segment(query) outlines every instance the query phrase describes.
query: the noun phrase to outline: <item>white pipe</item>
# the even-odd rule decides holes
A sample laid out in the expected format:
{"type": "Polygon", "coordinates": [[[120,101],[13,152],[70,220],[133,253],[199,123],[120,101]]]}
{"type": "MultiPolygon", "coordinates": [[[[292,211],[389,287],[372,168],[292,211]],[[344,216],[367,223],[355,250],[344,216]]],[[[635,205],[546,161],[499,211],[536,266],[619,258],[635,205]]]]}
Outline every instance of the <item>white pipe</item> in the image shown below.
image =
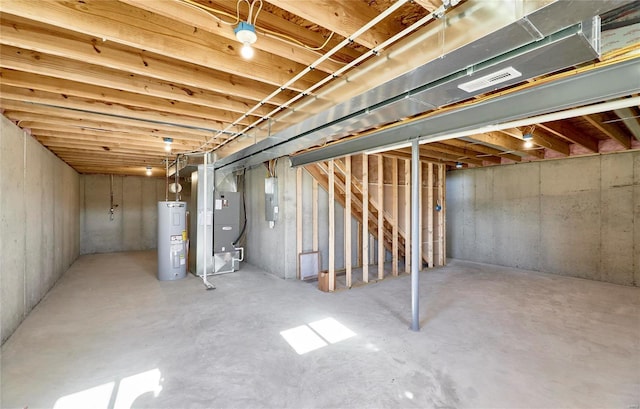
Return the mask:
{"type": "Polygon", "coordinates": [[[503,130],[516,127],[527,126],[547,122],[566,119],[580,116],[592,114],[640,105],[640,97],[633,97],[631,98],[625,98],[577,108],[545,114],[498,124],[485,126],[466,131],[456,132],[432,138],[424,139],[420,138],[420,144],[422,144],[451,139],[469,136],[476,134],[503,130]]]}
{"type": "MultiPolygon", "coordinates": [[[[265,117],[269,117],[283,107],[291,104],[301,98],[313,92],[314,90],[335,79],[346,71],[354,67],[373,55],[376,55],[383,49],[407,35],[434,18],[435,15],[446,11],[444,7],[442,6],[403,30],[372,49],[363,54],[355,60],[344,66],[305,90],[275,109],[265,117]]],[[[321,98],[339,88],[346,83],[354,80],[358,77],[368,72],[386,59],[382,59],[377,63],[372,64],[347,78],[343,78],[341,81],[317,94],[317,98],[321,98]]],[[[309,99],[308,101],[301,104],[295,108],[301,109],[312,103],[315,99],[309,99]]],[[[241,133],[257,125],[264,120],[264,118],[257,120],[246,128],[241,133]]],[[[279,118],[281,121],[294,112],[290,110],[279,118]]],[[[229,142],[229,139],[218,146],[218,148],[229,142]]],[[[341,46],[342,43],[333,48],[341,46]]],[[[392,56],[388,55],[387,59],[392,56]]],[[[271,98],[270,95],[267,99],[271,98]]]]}
{"type": "MultiPolygon", "coordinates": [[[[281,92],[286,89],[331,56],[395,11],[409,0],[398,0],[391,6],[334,47],[311,64],[272,93],[246,112],[239,118],[225,128],[212,136],[211,140],[228,131],[240,122],[281,92]]],[[[246,127],[241,131],[235,133],[229,138],[216,146],[216,150],[272,116],[285,107],[305,96],[310,92],[327,82],[336,78],[341,73],[357,64],[366,58],[378,52],[383,46],[389,44],[389,39],[382,44],[367,52],[357,59],[343,67],[294,97],[277,107],[269,113],[246,127]]],[[[203,149],[211,142],[207,140],[197,150],[203,149]]],[[[401,37],[397,35],[391,38],[396,40],[401,37]]],[[[402,33],[408,32],[413,30],[404,29],[402,33]]],[[[435,12],[428,15],[431,19],[435,12]]],[[[419,21],[426,20],[424,18],[419,21]]],[[[413,28],[416,24],[409,28],[413,28]]]]}
{"type": "MultiPolygon", "coordinates": [[[[460,138],[483,133],[499,131],[511,128],[526,126],[547,122],[566,119],[585,115],[589,115],[619,109],[627,108],[640,105],[640,97],[633,97],[609,101],[597,104],[550,113],[502,123],[484,126],[469,130],[449,133],[434,137],[423,136],[418,138],[420,144],[425,144],[452,139],[460,138]]],[[[400,143],[376,148],[365,151],[366,154],[373,154],[409,147],[411,146],[411,142],[400,143]]]]}

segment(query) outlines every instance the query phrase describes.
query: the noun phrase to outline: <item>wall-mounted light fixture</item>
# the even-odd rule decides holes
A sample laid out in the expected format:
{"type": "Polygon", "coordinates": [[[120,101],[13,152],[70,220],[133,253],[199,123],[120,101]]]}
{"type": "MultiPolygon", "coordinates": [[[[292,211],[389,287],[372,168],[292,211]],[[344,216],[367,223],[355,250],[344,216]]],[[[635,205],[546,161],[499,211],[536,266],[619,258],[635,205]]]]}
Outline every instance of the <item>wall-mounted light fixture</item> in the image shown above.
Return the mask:
{"type": "Polygon", "coordinates": [[[151,176],[152,174],[152,168],[151,166],[147,166],[146,169],[146,174],[147,176],[151,176]]]}
{"type": "Polygon", "coordinates": [[[238,41],[242,43],[243,45],[241,49],[241,56],[246,59],[250,59],[254,56],[254,51],[251,45],[255,43],[257,39],[257,37],[254,25],[247,22],[240,22],[234,30],[235,35],[238,41]]]}
{"type": "Polygon", "coordinates": [[[165,142],[164,150],[168,152],[171,152],[171,146],[173,142],[173,139],[171,138],[165,137],[164,139],[163,137],[164,144],[165,142]]]}

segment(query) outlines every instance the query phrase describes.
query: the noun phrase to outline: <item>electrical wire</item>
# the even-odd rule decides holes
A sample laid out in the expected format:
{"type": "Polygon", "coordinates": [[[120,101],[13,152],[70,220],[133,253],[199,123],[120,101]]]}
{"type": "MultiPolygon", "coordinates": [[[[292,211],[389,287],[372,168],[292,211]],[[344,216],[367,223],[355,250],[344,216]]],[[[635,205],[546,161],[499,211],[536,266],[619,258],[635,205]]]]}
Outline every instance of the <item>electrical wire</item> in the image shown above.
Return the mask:
{"type": "MultiPolygon", "coordinates": [[[[318,51],[323,49],[329,42],[332,38],[335,32],[331,32],[330,34],[322,45],[318,47],[312,47],[307,45],[291,36],[273,31],[268,29],[260,28],[259,30],[263,32],[267,36],[283,41],[287,42],[291,42],[312,51],[318,51]]],[[[332,61],[337,61],[335,60],[332,59],[332,61]]]]}
{"type": "Polygon", "coordinates": [[[247,225],[246,201],[245,194],[246,189],[245,186],[245,179],[246,169],[243,169],[242,175],[238,175],[238,179],[241,179],[242,189],[243,212],[244,220],[242,229],[237,237],[232,243],[234,247],[237,246],[240,241],[244,235],[247,225]]]}
{"type": "MultiPolygon", "coordinates": [[[[295,38],[286,34],[281,33],[265,28],[256,26],[258,15],[262,9],[262,0],[258,0],[260,4],[255,16],[255,17],[252,17],[253,7],[252,7],[255,2],[249,5],[249,15],[247,20],[265,35],[279,40],[296,44],[312,51],[318,51],[324,48],[329,42],[335,33],[336,32],[332,32],[321,46],[317,47],[310,46],[295,38]]],[[[248,0],[238,0],[236,7],[236,14],[235,16],[230,13],[204,5],[193,0],[176,0],[205,13],[209,16],[213,17],[218,21],[226,25],[237,25],[240,20],[240,16],[239,9],[240,3],[245,2],[249,4],[248,0]],[[236,19],[232,22],[225,21],[220,17],[217,14],[236,19]]],[[[335,62],[341,62],[336,60],[331,60],[335,62]]]]}
{"type": "Polygon", "coordinates": [[[177,0],[178,2],[186,4],[193,8],[201,11],[214,18],[223,24],[228,25],[235,25],[239,23],[239,4],[241,0],[238,1],[236,7],[236,16],[221,10],[215,9],[205,5],[199,3],[193,0],[177,0]],[[236,20],[233,22],[229,22],[225,21],[214,13],[220,14],[224,16],[233,18],[236,20]]]}

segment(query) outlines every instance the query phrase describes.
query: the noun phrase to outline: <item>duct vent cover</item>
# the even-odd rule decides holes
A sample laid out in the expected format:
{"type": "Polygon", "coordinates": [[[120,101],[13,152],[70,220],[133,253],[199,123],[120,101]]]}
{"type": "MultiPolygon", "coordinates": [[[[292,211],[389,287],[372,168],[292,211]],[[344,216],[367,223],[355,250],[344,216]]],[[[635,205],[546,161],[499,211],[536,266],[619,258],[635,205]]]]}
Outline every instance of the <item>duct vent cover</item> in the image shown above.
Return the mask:
{"type": "Polygon", "coordinates": [[[469,93],[493,86],[522,76],[521,73],[512,67],[509,67],[471,81],[458,85],[459,88],[469,93]]]}

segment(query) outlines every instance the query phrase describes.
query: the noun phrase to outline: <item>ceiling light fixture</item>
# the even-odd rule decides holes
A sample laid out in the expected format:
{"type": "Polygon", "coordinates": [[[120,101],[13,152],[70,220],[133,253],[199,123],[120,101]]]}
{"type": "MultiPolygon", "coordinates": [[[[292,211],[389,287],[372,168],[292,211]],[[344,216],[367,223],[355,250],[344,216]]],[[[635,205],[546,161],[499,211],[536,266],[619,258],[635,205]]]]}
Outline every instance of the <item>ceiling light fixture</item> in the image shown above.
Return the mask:
{"type": "Polygon", "coordinates": [[[464,165],[460,162],[457,162],[455,166],[456,166],[457,169],[461,169],[463,166],[464,165]]]}
{"type": "Polygon", "coordinates": [[[523,134],[523,140],[525,141],[524,146],[526,148],[533,148],[534,144],[533,143],[533,134],[530,132],[523,134]]]}
{"type": "Polygon", "coordinates": [[[152,168],[151,166],[147,166],[146,169],[146,174],[147,176],[151,176],[152,174],[152,168]]]}
{"type": "Polygon", "coordinates": [[[174,139],[165,137],[164,139],[163,137],[164,144],[165,142],[164,150],[168,152],[171,152],[171,146],[173,142],[173,140],[174,139]]]}
{"type": "Polygon", "coordinates": [[[241,49],[241,56],[246,59],[250,59],[254,56],[254,51],[251,45],[255,43],[257,39],[257,37],[254,25],[247,22],[240,22],[234,30],[235,35],[238,41],[242,43],[243,45],[241,49]]]}

